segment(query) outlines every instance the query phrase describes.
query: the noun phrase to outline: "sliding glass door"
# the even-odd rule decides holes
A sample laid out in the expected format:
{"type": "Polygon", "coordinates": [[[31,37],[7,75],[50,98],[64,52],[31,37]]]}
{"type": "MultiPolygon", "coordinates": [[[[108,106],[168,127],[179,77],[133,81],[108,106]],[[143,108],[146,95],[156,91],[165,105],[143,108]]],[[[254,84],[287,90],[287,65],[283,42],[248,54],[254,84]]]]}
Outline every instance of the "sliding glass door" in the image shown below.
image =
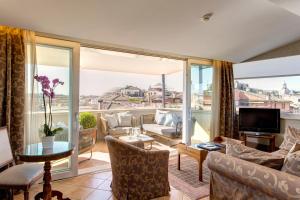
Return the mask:
{"type": "MultiPolygon", "coordinates": [[[[53,178],[63,178],[77,175],[77,159],[78,129],[78,124],[79,76],[79,44],[71,42],[47,38],[37,37],[36,40],[36,64],[35,71],[28,69],[27,74],[28,78],[27,81],[32,80],[32,76],[36,75],[48,77],[52,86],[52,80],[58,79],[64,83],[56,87],[54,93],[55,93],[52,105],[52,110],[53,122],[51,126],[63,128],[60,132],[55,135],[55,141],[66,141],[72,143],[75,148],[74,154],[69,158],[52,162],[53,178]]],[[[45,123],[43,115],[44,111],[41,87],[35,82],[33,86],[32,111],[31,118],[26,122],[31,124],[30,129],[27,133],[27,143],[36,143],[41,141],[42,132],[41,127],[45,123]]],[[[31,89],[32,87],[27,87],[31,89]]]]}
{"type": "Polygon", "coordinates": [[[211,108],[212,98],[212,89],[213,69],[209,61],[193,60],[189,60],[186,67],[185,74],[186,79],[185,82],[185,94],[184,111],[185,115],[184,124],[184,133],[183,142],[190,144],[210,141],[211,108]]]}

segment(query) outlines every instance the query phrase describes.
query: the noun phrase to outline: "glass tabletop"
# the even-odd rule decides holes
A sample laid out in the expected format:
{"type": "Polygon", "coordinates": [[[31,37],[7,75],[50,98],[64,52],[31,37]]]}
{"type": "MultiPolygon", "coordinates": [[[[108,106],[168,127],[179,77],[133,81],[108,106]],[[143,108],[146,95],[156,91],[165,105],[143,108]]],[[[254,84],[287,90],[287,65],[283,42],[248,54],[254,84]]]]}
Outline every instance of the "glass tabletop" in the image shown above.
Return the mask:
{"type": "Polygon", "coordinates": [[[46,155],[44,156],[50,155],[62,153],[67,152],[73,150],[73,146],[71,143],[67,142],[55,141],[53,144],[53,148],[43,148],[42,143],[38,143],[32,144],[26,146],[22,155],[33,156],[41,156],[46,155]]]}

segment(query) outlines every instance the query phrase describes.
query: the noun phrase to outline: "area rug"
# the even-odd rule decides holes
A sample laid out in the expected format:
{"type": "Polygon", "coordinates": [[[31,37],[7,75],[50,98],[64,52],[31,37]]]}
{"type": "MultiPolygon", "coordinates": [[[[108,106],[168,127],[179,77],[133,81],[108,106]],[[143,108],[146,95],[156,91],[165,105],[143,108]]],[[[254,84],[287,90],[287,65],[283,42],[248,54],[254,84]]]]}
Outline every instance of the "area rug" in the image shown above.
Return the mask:
{"type": "Polygon", "coordinates": [[[204,166],[203,173],[203,182],[199,182],[198,169],[198,165],[197,161],[187,156],[181,156],[181,170],[177,170],[177,158],[176,156],[172,156],[169,161],[169,177],[170,185],[176,189],[180,190],[181,191],[192,199],[197,200],[201,198],[209,196],[209,174],[208,169],[204,166]]]}

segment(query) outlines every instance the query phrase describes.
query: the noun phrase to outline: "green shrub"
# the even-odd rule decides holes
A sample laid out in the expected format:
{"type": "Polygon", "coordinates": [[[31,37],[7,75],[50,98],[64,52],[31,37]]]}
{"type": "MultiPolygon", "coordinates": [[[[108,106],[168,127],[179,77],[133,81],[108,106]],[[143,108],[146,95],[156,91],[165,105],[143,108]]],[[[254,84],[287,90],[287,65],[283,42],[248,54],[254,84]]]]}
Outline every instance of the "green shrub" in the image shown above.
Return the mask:
{"type": "Polygon", "coordinates": [[[94,128],[96,125],[96,118],[92,113],[88,112],[82,112],[84,113],[80,113],[79,119],[80,125],[84,128],[82,129],[94,128]]]}

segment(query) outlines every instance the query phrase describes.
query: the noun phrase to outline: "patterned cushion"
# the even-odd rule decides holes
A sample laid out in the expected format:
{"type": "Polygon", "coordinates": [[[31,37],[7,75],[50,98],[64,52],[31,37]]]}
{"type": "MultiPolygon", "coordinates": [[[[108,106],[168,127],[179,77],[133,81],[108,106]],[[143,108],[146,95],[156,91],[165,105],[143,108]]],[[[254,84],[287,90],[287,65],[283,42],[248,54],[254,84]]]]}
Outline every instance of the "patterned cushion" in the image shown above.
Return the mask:
{"type": "Polygon", "coordinates": [[[156,110],[155,118],[155,122],[160,125],[163,125],[164,124],[166,115],[169,111],[156,110]]]}
{"type": "Polygon", "coordinates": [[[300,142],[300,129],[295,129],[297,128],[291,127],[289,126],[286,130],[285,134],[284,135],[284,140],[282,144],[281,144],[279,148],[282,149],[286,149],[284,150],[290,151],[290,150],[296,142],[300,142]]]}
{"type": "Polygon", "coordinates": [[[132,114],[131,114],[128,112],[124,112],[116,114],[118,115],[118,120],[119,126],[123,127],[127,127],[132,126],[132,114]]]}
{"type": "Polygon", "coordinates": [[[109,115],[111,114],[105,114],[104,117],[107,121],[108,123],[109,128],[114,128],[118,126],[118,123],[117,116],[114,114],[109,115]]]}
{"type": "Polygon", "coordinates": [[[168,113],[165,115],[165,120],[164,125],[167,126],[176,127],[176,125],[179,121],[177,115],[174,113],[170,113],[172,112],[168,113]]]}
{"type": "Polygon", "coordinates": [[[291,149],[287,156],[286,157],[284,161],[283,167],[282,167],[281,171],[285,172],[298,176],[300,176],[300,143],[296,143],[291,149]]]}
{"type": "Polygon", "coordinates": [[[257,150],[258,149],[251,148],[237,142],[231,139],[227,140],[226,149],[226,154],[244,160],[258,164],[268,167],[280,170],[283,164],[284,160],[284,156],[277,155],[273,155],[273,154],[257,150]]]}

